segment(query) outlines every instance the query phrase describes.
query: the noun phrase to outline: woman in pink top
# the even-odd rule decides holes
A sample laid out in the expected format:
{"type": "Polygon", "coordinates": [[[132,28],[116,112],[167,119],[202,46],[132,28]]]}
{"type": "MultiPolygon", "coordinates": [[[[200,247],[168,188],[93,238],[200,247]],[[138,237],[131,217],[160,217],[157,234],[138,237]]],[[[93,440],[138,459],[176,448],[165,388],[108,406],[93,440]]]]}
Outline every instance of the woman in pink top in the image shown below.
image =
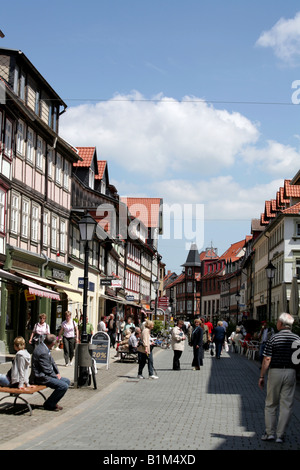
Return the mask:
{"type": "Polygon", "coordinates": [[[76,343],[78,342],[78,327],[74,321],[71,317],[71,312],[67,311],[65,314],[65,320],[62,324],[59,334],[59,339],[63,333],[63,341],[64,357],[66,366],[72,365],[72,361],[74,356],[76,343]]]}

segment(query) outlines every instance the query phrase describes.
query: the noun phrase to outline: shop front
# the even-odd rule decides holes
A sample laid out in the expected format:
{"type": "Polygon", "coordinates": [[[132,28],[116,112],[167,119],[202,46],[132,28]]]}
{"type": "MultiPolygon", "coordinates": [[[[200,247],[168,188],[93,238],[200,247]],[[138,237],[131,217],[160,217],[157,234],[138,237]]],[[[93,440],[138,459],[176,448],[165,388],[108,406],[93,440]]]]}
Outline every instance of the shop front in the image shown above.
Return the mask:
{"type": "Polygon", "coordinates": [[[61,301],[60,294],[50,289],[40,285],[18,275],[0,269],[1,297],[0,334],[0,340],[4,342],[6,351],[14,354],[13,343],[15,336],[23,336],[29,348],[28,343],[34,325],[38,320],[39,315],[45,312],[48,318],[47,312],[51,312],[53,304],[56,311],[57,306],[61,301]]]}

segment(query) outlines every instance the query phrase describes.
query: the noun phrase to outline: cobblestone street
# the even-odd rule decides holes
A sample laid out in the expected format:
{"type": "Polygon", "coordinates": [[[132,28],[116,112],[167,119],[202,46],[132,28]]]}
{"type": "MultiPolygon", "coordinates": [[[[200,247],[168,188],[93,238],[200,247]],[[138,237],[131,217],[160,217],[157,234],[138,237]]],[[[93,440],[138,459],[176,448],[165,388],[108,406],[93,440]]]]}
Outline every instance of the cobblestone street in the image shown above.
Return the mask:
{"type": "MultiPolygon", "coordinates": [[[[1,401],[1,442],[0,449],[113,450],[154,450],[191,452],[197,450],[300,450],[300,408],[299,395],[297,391],[293,414],[285,444],[279,444],[262,442],[260,438],[264,430],[264,405],[265,393],[258,389],[259,363],[233,353],[223,353],[220,361],[206,353],[203,367],[198,371],[192,371],[192,349],[187,347],[181,359],[181,371],[171,370],[173,353],[171,350],[155,350],[154,363],[159,380],[150,380],[146,371],[144,372],[145,380],[137,380],[137,365],[132,363],[121,363],[112,358],[109,369],[98,369],[97,380],[98,388],[89,387],[78,389],[71,388],[61,402],[64,409],[58,413],[47,412],[40,406],[35,406],[31,418],[28,412],[24,412],[24,405],[19,405],[18,413],[7,406],[8,400],[1,401]]],[[[73,369],[60,366],[61,375],[72,377],[73,369]]],[[[57,363],[62,366],[61,352],[55,352],[57,363]]],[[[35,404],[41,404],[41,397],[35,396],[30,399],[35,404]]],[[[1,370],[9,366],[1,365],[1,370]]]]}

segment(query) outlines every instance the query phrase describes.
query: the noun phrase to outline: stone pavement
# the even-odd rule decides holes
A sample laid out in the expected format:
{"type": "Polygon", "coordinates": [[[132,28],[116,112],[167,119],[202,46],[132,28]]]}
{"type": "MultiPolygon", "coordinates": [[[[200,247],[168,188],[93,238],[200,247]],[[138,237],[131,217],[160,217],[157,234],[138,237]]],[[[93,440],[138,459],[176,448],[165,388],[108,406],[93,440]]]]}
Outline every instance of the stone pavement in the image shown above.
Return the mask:
{"type": "MultiPolygon", "coordinates": [[[[155,349],[154,364],[159,380],[149,380],[146,367],[144,371],[145,380],[137,380],[137,364],[127,362],[122,364],[112,357],[108,371],[102,367],[97,372],[97,391],[92,386],[78,389],[70,388],[60,404],[64,407],[63,411],[55,413],[43,410],[42,406],[35,406],[31,418],[21,404],[18,413],[6,408],[6,399],[0,403],[0,429],[1,433],[0,450],[12,449],[25,450],[115,450],[182,451],[189,453],[199,450],[300,450],[300,394],[298,389],[293,414],[285,443],[263,442],[260,438],[264,430],[264,407],[265,393],[258,389],[259,363],[234,353],[223,353],[220,361],[205,353],[204,365],[199,372],[191,369],[192,349],[187,346],[181,359],[181,371],[172,371],[172,350],[155,349]]],[[[54,350],[53,354],[63,376],[73,379],[73,368],[63,366],[62,353],[54,350]]],[[[37,405],[41,403],[41,397],[35,395],[30,400],[37,405]]],[[[3,363],[0,367],[0,374],[9,366],[3,363]]]]}

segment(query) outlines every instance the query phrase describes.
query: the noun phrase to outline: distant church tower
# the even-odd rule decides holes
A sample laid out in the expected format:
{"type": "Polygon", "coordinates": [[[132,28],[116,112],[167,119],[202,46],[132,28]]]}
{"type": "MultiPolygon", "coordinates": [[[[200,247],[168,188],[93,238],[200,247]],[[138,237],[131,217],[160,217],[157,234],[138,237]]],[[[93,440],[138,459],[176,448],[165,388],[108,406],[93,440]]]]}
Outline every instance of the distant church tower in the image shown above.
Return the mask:
{"type": "Polygon", "coordinates": [[[201,270],[201,266],[200,255],[198,251],[197,245],[193,243],[188,254],[186,261],[182,266],[184,267],[185,271],[185,319],[190,322],[196,315],[200,315],[200,290],[201,270]]]}

